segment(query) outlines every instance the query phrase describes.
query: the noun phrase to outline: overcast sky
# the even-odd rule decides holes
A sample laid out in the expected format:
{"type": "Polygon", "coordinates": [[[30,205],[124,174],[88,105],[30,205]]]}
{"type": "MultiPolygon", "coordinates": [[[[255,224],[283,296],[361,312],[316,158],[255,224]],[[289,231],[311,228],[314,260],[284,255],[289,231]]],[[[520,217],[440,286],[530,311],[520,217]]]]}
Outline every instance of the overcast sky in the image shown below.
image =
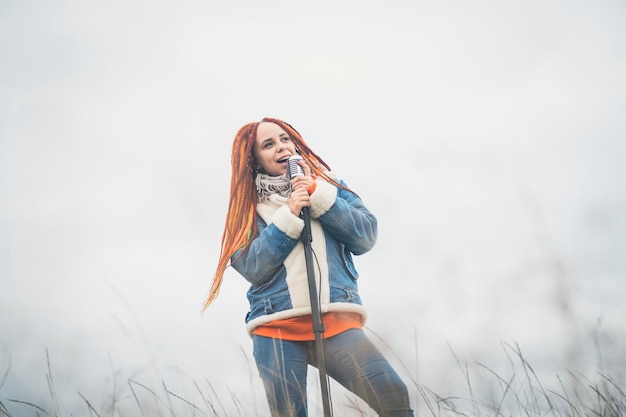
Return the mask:
{"type": "Polygon", "coordinates": [[[9,371],[0,390],[0,401],[14,398],[48,404],[46,353],[48,349],[63,413],[70,413],[82,392],[98,405],[107,396],[113,379],[131,376],[141,381],[209,379],[218,392],[234,391],[246,401],[251,378],[258,381],[251,357],[251,343],[244,328],[247,283],[233,271],[228,271],[220,298],[202,317],[199,312],[215,268],[227,204],[232,137],[242,124],[269,116],[289,121],[379,217],[380,237],[376,249],[357,259],[361,291],[370,315],[368,330],[379,336],[409,369],[420,369],[420,382],[436,390],[451,383],[439,370],[452,361],[447,346],[472,361],[490,362],[497,369],[501,341],[518,342],[531,358],[548,370],[598,366],[592,347],[595,334],[601,340],[608,366],[625,343],[626,205],[624,157],[626,153],[626,5],[621,1],[324,1],[320,2],[106,1],[6,1],[0,1],[0,374],[9,371]]]}

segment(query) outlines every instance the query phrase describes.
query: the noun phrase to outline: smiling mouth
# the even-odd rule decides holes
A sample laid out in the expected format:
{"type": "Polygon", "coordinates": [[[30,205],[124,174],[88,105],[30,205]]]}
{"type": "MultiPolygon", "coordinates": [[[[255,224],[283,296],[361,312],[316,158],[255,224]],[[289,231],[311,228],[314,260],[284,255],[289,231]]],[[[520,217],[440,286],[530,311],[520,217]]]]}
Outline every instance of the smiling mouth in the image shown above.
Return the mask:
{"type": "Polygon", "coordinates": [[[290,157],[285,157],[280,159],[276,162],[283,164],[281,163],[287,163],[289,158],[290,157]]]}

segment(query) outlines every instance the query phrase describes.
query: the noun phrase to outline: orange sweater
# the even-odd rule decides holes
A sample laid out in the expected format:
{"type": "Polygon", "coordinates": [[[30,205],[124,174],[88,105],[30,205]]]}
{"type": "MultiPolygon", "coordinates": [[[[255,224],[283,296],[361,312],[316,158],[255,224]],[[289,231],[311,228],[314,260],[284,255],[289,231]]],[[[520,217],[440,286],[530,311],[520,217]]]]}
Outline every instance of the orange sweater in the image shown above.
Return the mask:
{"type": "MultiPolygon", "coordinates": [[[[295,341],[312,341],[316,339],[312,328],[313,323],[311,315],[297,317],[274,321],[254,328],[251,334],[267,337],[295,341]]],[[[357,313],[337,312],[331,312],[323,315],[322,320],[325,327],[324,338],[329,338],[352,328],[362,328],[362,324],[360,320],[361,315],[357,313]]]]}

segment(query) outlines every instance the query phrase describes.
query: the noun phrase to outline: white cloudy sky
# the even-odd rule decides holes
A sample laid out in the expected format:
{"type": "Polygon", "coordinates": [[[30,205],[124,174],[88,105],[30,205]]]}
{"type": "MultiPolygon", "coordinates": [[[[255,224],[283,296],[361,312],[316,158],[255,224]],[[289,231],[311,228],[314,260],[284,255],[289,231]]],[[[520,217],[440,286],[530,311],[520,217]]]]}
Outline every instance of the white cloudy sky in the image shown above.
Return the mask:
{"type": "Polygon", "coordinates": [[[370,312],[369,330],[379,335],[410,369],[420,369],[421,382],[436,389],[450,381],[438,369],[449,358],[447,343],[471,360],[496,361],[502,341],[518,341],[531,357],[546,367],[587,366],[593,356],[586,348],[598,334],[607,353],[624,346],[626,257],[626,193],[623,185],[626,123],[626,7],[622,1],[388,1],[257,2],[169,1],[2,1],[0,5],[0,377],[0,402],[12,397],[47,404],[46,353],[48,349],[63,412],[69,414],[81,391],[98,403],[117,373],[146,382],[166,376],[212,380],[217,390],[248,388],[251,345],[244,329],[246,284],[235,272],[228,272],[220,299],[203,317],[198,314],[216,262],[227,201],[231,139],[242,124],[268,116],[286,119],[363,198],[380,220],[380,243],[372,252],[358,259],[363,297],[370,312]]]}

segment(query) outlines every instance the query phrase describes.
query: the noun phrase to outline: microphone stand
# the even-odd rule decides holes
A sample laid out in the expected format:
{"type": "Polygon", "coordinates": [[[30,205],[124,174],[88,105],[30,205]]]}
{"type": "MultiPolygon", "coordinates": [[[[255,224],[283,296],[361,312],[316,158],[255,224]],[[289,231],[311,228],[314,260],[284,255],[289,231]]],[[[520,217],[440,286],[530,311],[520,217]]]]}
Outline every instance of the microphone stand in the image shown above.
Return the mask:
{"type": "Polygon", "coordinates": [[[324,417],[331,417],[330,399],[324,350],[323,335],[325,328],[321,318],[320,306],[318,296],[317,286],[316,286],[311,244],[312,238],[309,207],[303,207],[300,217],[304,220],[304,228],[301,237],[304,247],[305,258],[311,307],[312,312],[313,330],[315,337],[315,343],[321,389],[324,417]]]}
{"type": "MultiPolygon", "coordinates": [[[[303,207],[300,213],[300,218],[304,219],[304,227],[301,237],[304,249],[309,291],[314,335],[317,360],[317,366],[319,371],[324,417],[331,417],[330,397],[329,392],[324,350],[323,335],[325,328],[321,316],[320,305],[318,297],[313,260],[311,224],[309,207],[303,207]]],[[[297,162],[303,158],[299,155],[293,155],[289,157],[287,166],[289,178],[292,179],[297,176],[304,175],[302,167],[297,162]]]]}

